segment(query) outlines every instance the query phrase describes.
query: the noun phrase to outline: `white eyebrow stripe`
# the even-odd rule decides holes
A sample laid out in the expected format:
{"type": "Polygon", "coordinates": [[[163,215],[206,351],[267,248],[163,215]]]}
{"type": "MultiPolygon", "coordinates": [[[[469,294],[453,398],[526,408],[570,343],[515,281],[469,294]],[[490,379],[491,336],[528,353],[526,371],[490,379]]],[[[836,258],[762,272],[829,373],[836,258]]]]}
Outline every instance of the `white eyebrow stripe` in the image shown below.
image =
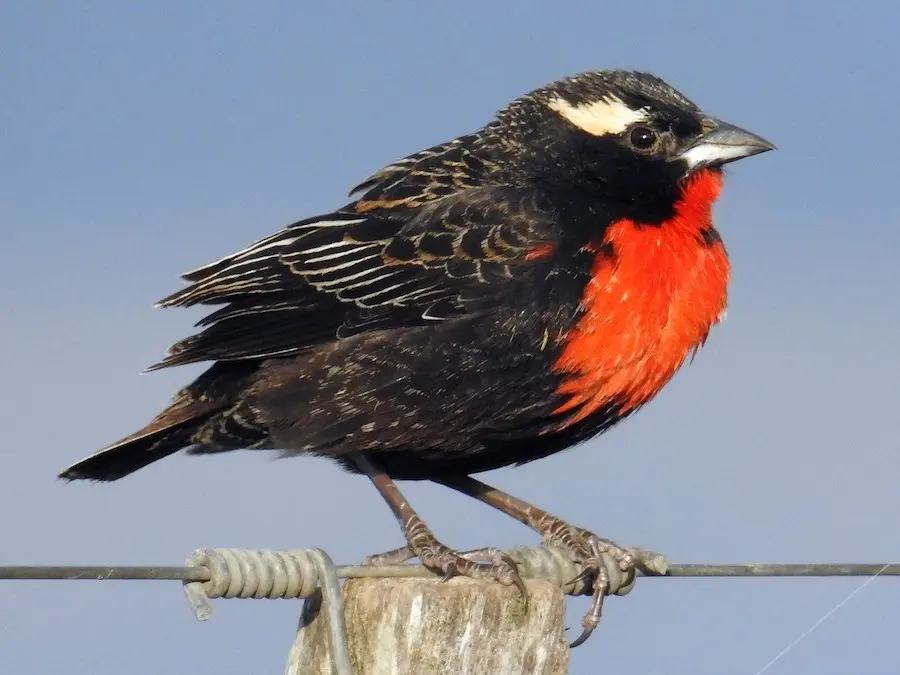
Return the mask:
{"type": "Polygon", "coordinates": [[[600,136],[621,133],[634,123],[649,120],[649,115],[646,108],[635,110],[626,105],[620,98],[611,95],[606,98],[597,101],[575,105],[558,96],[551,100],[547,105],[555,112],[578,128],[594,136],[600,136]]]}

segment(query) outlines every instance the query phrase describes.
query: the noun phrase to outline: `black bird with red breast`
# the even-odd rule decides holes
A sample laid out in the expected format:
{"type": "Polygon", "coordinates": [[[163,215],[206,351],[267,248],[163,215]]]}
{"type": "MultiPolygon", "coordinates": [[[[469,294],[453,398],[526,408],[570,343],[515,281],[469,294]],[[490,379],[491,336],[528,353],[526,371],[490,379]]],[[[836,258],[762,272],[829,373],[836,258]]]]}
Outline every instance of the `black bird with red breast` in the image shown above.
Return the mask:
{"type": "Polygon", "coordinates": [[[631,552],[470,477],[474,473],[543,458],[598,435],[651,400],[704,340],[725,311],[730,262],[710,214],[721,187],[723,164],[773,149],[764,139],[706,114],[662,80],[648,73],[611,70],[588,72],[557,81],[514,100],[482,129],[408,156],[378,171],[350,192],[359,198],[331,213],[302,220],[234,254],[184,275],[189,285],[161,301],[162,306],[222,305],[198,323],[202,331],[175,344],[153,369],[205,361],[214,362],[144,428],[64,470],[62,478],[113,481],[176,452],[211,453],[242,448],[277,449],[287,454],[325,456],[369,477],[397,516],[408,542],[405,548],[373,558],[372,563],[395,562],[415,557],[442,574],[487,577],[522,586],[514,563],[492,549],[462,555],[439,542],[399,492],[393,479],[432,480],[476,498],[536,529],[549,544],[567,549],[596,578],[594,599],[581,642],[597,623],[608,583],[601,555],[609,554],[627,571],[635,564],[631,552]]]}

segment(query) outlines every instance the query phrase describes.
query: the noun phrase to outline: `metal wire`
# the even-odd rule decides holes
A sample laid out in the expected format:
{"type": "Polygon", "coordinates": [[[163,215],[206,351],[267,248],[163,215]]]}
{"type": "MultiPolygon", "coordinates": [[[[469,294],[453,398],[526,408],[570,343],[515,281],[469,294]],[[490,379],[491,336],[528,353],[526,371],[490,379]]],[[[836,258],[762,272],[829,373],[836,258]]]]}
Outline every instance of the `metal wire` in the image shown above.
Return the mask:
{"type": "MultiPolygon", "coordinates": [[[[798,563],[792,564],[770,563],[746,563],[742,564],[669,564],[666,574],[638,574],[650,577],[864,577],[873,575],[883,568],[879,576],[900,576],[900,563],[798,563]]],[[[0,580],[140,580],[197,581],[202,582],[211,580],[209,568],[194,566],[0,566],[0,580]]],[[[420,565],[401,565],[378,567],[351,565],[335,565],[336,577],[343,579],[366,578],[423,578],[436,576],[420,565]]]]}
{"type": "MultiPolygon", "coordinates": [[[[180,580],[197,619],[206,620],[212,613],[209,598],[307,598],[303,614],[306,623],[321,609],[326,623],[332,663],[337,675],[352,675],[344,616],[342,611],[339,579],[433,577],[433,573],[420,565],[368,566],[348,565],[336,567],[326,553],[319,549],[285,551],[207,548],[195,551],[182,566],[0,566],[0,580],[180,580]]],[[[801,577],[900,576],[900,563],[728,564],[669,564],[661,557],[646,551],[635,550],[640,566],[637,575],[653,577],[801,577]]],[[[562,551],[540,547],[516,547],[505,553],[517,563],[521,576],[548,580],[570,595],[591,594],[591,581],[581,576],[581,567],[562,551]]],[[[611,593],[623,595],[631,590],[635,576],[622,573],[612,561],[606,561],[612,580],[611,593]]]]}

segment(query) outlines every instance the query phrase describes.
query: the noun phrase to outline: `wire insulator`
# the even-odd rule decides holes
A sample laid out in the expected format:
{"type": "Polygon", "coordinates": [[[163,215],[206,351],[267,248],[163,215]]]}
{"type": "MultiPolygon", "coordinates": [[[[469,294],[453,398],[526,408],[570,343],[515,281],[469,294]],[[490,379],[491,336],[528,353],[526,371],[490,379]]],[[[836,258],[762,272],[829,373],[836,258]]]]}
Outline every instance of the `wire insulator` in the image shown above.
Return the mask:
{"type": "Polygon", "coordinates": [[[321,591],[322,607],[327,623],[332,661],[338,675],[352,675],[343,614],[341,607],[340,583],[332,559],[322,549],[312,549],[280,551],[265,549],[203,548],[195,551],[185,562],[185,567],[202,567],[209,571],[209,580],[184,582],[184,590],[198,620],[206,620],[212,615],[212,608],[208,601],[215,598],[247,598],[266,599],[311,598],[321,591]]]}
{"type": "MultiPolygon", "coordinates": [[[[575,563],[567,552],[555,548],[543,547],[514,547],[508,551],[509,556],[515,561],[522,576],[544,579],[560,587],[563,592],[569,595],[591,595],[593,591],[593,575],[584,575],[582,565],[575,563]]],[[[609,575],[610,586],[608,595],[625,595],[633,589],[636,574],[632,571],[626,572],[621,569],[615,559],[604,552],[601,557],[609,575]]]]}
{"type": "Polygon", "coordinates": [[[204,620],[212,613],[207,600],[217,598],[254,598],[258,599],[307,598],[314,594],[319,585],[320,579],[319,569],[312,550],[300,550],[280,551],[265,549],[203,548],[195,551],[185,562],[187,567],[205,567],[209,572],[209,580],[201,582],[189,582],[185,584],[185,591],[199,619],[204,620]]]}

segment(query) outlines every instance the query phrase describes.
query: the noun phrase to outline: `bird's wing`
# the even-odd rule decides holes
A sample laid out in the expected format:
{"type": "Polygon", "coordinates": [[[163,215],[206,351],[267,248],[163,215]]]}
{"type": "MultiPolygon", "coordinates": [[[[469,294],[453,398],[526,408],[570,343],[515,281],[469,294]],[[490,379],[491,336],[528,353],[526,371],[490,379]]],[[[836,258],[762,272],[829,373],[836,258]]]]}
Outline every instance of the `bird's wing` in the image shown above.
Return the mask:
{"type": "Polygon", "coordinates": [[[499,167],[488,158],[489,153],[484,151],[485,136],[477,133],[463,136],[418,152],[392,163],[373,174],[351,190],[350,194],[362,193],[355,206],[358,211],[376,210],[382,208],[417,208],[434,200],[470,188],[486,184],[490,176],[498,171],[499,167]]]}
{"type": "MultiPolygon", "coordinates": [[[[536,190],[502,186],[461,189],[416,207],[367,206],[364,199],[330,215],[301,221],[226,258],[184,275],[190,285],[160,302],[162,306],[225,305],[198,323],[205,330],[174,345],[165,359],[153,368],[210,360],[229,360],[286,356],[332,339],[371,330],[422,324],[465,314],[484,295],[502,295],[554,241],[556,221],[536,190]]],[[[371,202],[391,192],[383,189],[371,202]]]]}

